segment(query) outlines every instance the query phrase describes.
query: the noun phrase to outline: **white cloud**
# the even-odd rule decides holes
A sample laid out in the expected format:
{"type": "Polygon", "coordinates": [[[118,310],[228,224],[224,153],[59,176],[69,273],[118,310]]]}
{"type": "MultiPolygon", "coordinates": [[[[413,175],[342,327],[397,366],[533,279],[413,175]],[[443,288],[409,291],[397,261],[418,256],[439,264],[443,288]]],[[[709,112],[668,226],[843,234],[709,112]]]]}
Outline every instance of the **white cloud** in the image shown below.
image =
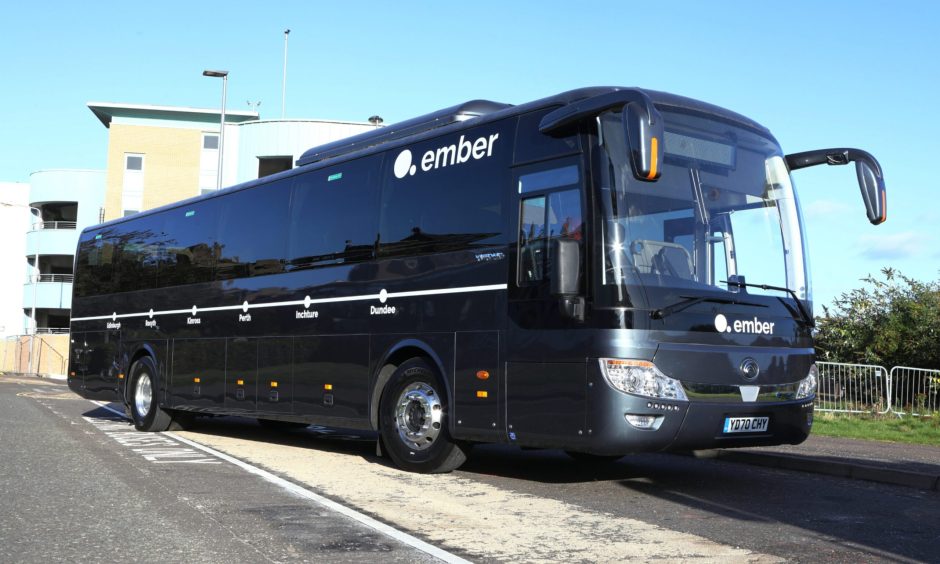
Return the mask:
{"type": "Polygon", "coordinates": [[[810,218],[830,218],[834,215],[844,215],[852,210],[850,206],[844,202],[840,201],[822,200],[815,200],[805,204],[803,207],[804,214],[810,218]]]}
{"type": "Polygon", "coordinates": [[[867,258],[879,260],[889,260],[924,257],[926,253],[928,240],[927,235],[913,231],[907,231],[883,235],[864,235],[858,238],[858,242],[860,253],[867,258]]]}

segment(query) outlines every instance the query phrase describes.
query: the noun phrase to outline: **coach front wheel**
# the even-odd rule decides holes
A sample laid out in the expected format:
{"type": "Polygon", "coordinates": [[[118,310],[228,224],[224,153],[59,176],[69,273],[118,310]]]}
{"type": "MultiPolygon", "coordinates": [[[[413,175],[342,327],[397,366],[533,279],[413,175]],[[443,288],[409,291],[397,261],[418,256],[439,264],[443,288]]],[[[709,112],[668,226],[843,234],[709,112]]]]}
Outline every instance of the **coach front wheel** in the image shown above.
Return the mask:
{"type": "Polygon", "coordinates": [[[156,370],[152,360],[148,357],[142,357],[133,364],[130,371],[131,392],[130,405],[131,417],[136,429],[143,431],[151,431],[158,432],[167,430],[172,422],[171,416],[159,406],[157,397],[156,370]]]}
{"type": "Polygon", "coordinates": [[[406,470],[424,473],[438,473],[449,472],[460,466],[467,459],[464,447],[451,439],[447,426],[448,404],[445,390],[435,369],[423,358],[413,358],[400,365],[393,375],[381,398],[380,409],[380,432],[385,449],[396,465],[406,470]]]}

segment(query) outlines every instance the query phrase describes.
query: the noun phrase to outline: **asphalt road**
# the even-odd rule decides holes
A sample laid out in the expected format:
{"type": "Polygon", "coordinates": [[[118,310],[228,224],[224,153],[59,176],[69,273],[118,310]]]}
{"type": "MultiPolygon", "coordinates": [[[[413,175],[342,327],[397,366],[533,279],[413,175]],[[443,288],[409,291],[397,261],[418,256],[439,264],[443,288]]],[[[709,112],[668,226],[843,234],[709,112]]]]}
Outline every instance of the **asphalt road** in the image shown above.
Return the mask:
{"type": "Polygon", "coordinates": [[[0,562],[270,562],[297,561],[336,562],[429,562],[437,559],[288,492],[233,465],[159,435],[138,433],[113,413],[72,395],[64,385],[38,381],[22,383],[0,378],[0,562]]]}
{"type": "Polygon", "coordinates": [[[103,561],[434,561],[436,557],[406,542],[413,537],[445,550],[444,556],[479,561],[584,561],[653,560],[843,562],[940,562],[940,493],[675,455],[636,455],[603,467],[584,466],[555,451],[526,451],[500,446],[476,447],[468,463],[452,475],[429,477],[402,473],[375,456],[372,441],[339,431],[313,428],[302,432],[277,433],[240,418],[218,418],[206,421],[188,433],[138,434],[115,414],[73,395],[60,383],[0,378],[0,562],[48,560],[103,561]],[[288,490],[193,444],[222,451],[407,533],[405,542],[288,490]]]}

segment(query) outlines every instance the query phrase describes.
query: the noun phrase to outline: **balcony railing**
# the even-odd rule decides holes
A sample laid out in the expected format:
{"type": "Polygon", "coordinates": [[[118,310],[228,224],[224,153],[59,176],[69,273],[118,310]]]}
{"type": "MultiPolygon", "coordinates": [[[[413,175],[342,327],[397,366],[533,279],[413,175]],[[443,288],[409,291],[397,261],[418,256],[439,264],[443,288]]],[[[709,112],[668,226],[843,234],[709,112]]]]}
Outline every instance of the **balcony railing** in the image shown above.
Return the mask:
{"type": "Polygon", "coordinates": [[[37,282],[44,283],[74,283],[74,274],[41,274],[39,275],[32,275],[28,276],[27,283],[33,283],[37,282]]]}
{"type": "Polygon", "coordinates": [[[47,327],[39,327],[35,330],[37,334],[65,334],[69,333],[69,328],[47,327]]]}
{"type": "Polygon", "coordinates": [[[50,230],[73,229],[77,229],[77,223],[74,221],[45,221],[43,222],[34,222],[32,228],[34,230],[50,230]]]}

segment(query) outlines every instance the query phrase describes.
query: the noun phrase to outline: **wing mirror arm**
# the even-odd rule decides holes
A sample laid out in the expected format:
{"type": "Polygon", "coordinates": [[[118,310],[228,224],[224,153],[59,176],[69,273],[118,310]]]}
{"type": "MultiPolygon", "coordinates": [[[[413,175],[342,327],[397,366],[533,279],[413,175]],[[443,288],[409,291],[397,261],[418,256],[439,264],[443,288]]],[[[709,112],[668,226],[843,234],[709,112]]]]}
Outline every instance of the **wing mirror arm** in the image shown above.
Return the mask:
{"type": "Polygon", "coordinates": [[[876,226],[886,220],[886,191],[884,179],[881,167],[877,160],[870,154],[862,150],[849,148],[832,148],[790,154],[785,157],[788,167],[792,171],[822,164],[833,165],[845,165],[851,162],[855,162],[859,186],[869,221],[876,226]]]}
{"type": "Polygon", "coordinates": [[[609,110],[621,110],[623,126],[629,147],[631,167],[635,178],[642,181],[652,182],[657,181],[661,174],[665,149],[663,118],[647,94],[641,90],[633,88],[613,91],[576,101],[561,107],[545,115],[539,125],[540,133],[551,134],[609,110]]]}

